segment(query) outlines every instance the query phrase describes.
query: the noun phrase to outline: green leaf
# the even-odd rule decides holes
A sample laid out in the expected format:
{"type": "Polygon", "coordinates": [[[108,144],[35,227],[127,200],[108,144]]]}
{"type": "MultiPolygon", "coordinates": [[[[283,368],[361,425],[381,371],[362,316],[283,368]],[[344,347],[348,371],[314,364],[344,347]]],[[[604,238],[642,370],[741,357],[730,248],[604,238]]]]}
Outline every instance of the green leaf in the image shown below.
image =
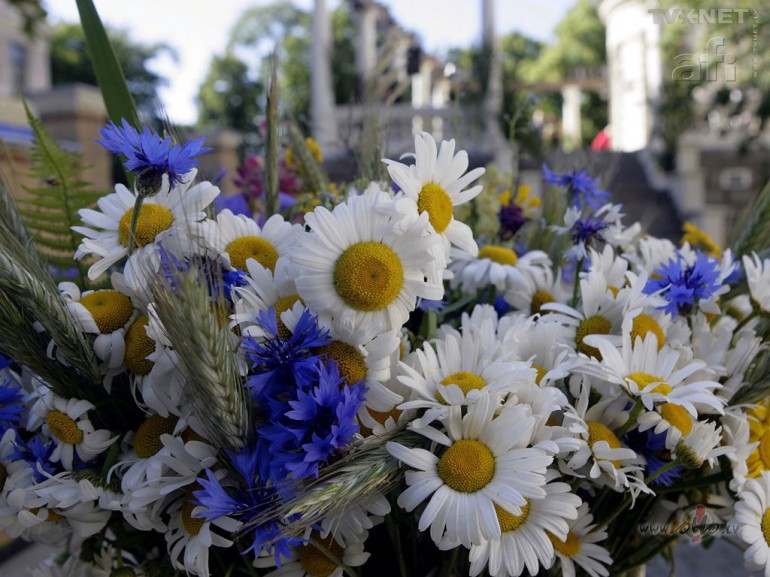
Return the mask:
{"type": "Polygon", "coordinates": [[[134,127],[139,127],[139,120],[133,98],[130,92],[121,67],[98,14],[92,0],[76,0],[77,6],[94,70],[107,110],[109,118],[118,125],[124,117],[134,127]]]}
{"type": "Polygon", "coordinates": [[[31,152],[31,176],[41,181],[39,186],[24,187],[29,196],[19,203],[19,212],[34,243],[40,249],[40,256],[47,264],[60,268],[64,262],[66,268],[77,268],[81,287],[85,288],[87,281],[84,266],[73,261],[72,257],[80,242],[80,237],[71,228],[81,224],[77,210],[94,204],[102,193],[84,189],[86,182],[80,177],[85,168],[80,165],[80,155],[66,150],[59,146],[45,130],[39,120],[33,116],[24,102],[28,122],[33,131],[34,137],[31,152]]]}

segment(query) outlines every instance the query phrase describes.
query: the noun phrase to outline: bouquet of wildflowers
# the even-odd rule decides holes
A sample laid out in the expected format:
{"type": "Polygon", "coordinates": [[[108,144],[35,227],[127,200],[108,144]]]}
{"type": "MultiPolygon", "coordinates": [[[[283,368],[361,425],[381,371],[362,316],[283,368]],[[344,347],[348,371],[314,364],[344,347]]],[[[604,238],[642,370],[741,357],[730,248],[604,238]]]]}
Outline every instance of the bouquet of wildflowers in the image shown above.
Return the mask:
{"type": "Polygon", "coordinates": [[[766,400],[770,259],[722,250],[692,226],[680,247],[623,223],[622,209],[586,173],[544,173],[552,187],[541,197],[475,184],[485,170],[468,170],[468,154],[425,133],[416,136],[412,165],[385,159],[392,180],[354,189],[333,208],[315,207],[297,224],[276,213],[259,222],[227,209],[211,214],[218,187],[197,178],[196,157],[205,152],[202,139],[181,144],[125,123],[104,127],[100,144],[120,156],[135,178],[80,212],[82,240],[73,257],[89,266],[85,283],[54,283],[7,196],[0,202],[0,349],[3,355],[0,395],[0,528],[8,535],[61,546],[63,555],[34,569],[37,576],[210,576],[329,577],[388,574],[457,576],[584,575],[603,577],[637,568],[682,537],[707,541],[736,528],[749,566],[770,572],[770,403],[766,400]],[[472,202],[475,216],[493,197],[497,224],[477,233],[455,215],[472,202]]]}

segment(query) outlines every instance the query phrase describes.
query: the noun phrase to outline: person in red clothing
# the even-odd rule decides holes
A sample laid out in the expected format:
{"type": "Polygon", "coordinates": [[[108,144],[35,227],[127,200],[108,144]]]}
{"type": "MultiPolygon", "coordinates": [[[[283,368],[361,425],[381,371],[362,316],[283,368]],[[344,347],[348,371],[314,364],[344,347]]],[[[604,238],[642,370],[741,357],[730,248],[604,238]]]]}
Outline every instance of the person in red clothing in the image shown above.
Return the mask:
{"type": "Polygon", "coordinates": [[[591,146],[592,151],[600,151],[609,150],[610,146],[609,125],[608,126],[600,130],[596,135],[592,141],[591,146]]]}

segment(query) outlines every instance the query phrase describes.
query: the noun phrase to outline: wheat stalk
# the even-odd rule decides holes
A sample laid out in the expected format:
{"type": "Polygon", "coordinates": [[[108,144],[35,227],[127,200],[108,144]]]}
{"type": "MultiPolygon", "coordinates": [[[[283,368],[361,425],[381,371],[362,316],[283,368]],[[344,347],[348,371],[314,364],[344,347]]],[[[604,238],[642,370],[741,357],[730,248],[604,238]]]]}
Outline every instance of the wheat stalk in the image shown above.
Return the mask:
{"type": "Polygon", "coordinates": [[[217,303],[224,303],[224,297],[213,303],[204,279],[204,272],[193,265],[189,271],[180,273],[169,281],[159,276],[159,281],[154,288],[157,315],[163,325],[167,337],[178,355],[181,369],[186,379],[187,394],[192,401],[208,439],[217,446],[227,449],[236,450],[244,446],[248,439],[250,431],[250,407],[247,394],[238,370],[236,346],[233,341],[234,334],[228,329],[227,319],[220,314],[217,303]]]}

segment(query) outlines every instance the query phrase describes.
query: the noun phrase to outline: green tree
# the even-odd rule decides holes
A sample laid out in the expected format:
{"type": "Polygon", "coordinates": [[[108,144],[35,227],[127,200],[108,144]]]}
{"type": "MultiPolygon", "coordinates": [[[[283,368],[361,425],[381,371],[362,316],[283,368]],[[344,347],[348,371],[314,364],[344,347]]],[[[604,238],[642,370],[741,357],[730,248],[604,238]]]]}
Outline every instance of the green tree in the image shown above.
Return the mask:
{"type": "Polygon", "coordinates": [[[664,65],[662,95],[658,109],[658,124],[655,130],[665,146],[659,162],[665,169],[673,169],[675,165],[677,141],[683,132],[707,124],[709,113],[716,112],[727,117],[724,122],[736,129],[743,124],[743,147],[753,146],[770,116],[770,68],[763,64],[770,60],[770,17],[766,0],[662,0],[659,8],[670,11],[665,16],[662,29],[662,53],[664,65]],[[735,57],[728,79],[723,55],[712,54],[710,61],[707,46],[713,38],[724,38],[722,52],[735,57]],[[712,16],[717,9],[737,8],[741,11],[722,13],[722,18],[712,16]],[[745,122],[746,117],[759,121],[745,122]],[[698,101],[693,97],[698,93],[698,101]]]}
{"type": "Polygon", "coordinates": [[[197,95],[198,113],[198,125],[202,127],[211,126],[225,126],[245,133],[253,132],[263,109],[260,103],[264,95],[264,87],[258,79],[252,78],[247,65],[232,53],[222,56],[214,56],[210,63],[208,73],[197,95]]]}
{"type": "MultiPolygon", "coordinates": [[[[156,58],[165,53],[176,59],[176,54],[171,47],[163,43],[143,44],[131,40],[127,32],[123,30],[108,29],[108,34],[133,96],[140,114],[150,122],[156,121],[162,116],[158,103],[158,89],[167,83],[166,79],[152,71],[148,65],[156,58]]],[[[82,27],[78,24],[61,23],[53,28],[51,39],[51,53],[52,81],[54,85],[78,82],[93,85],[98,85],[92,68],[82,27]]]]}
{"type": "MultiPolygon", "coordinates": [[[[274,49],[278,51],[279,63],[278,73],[281,105],[285,113],[307,127],[310,105],[310,15],[285,0],[281,0],[268,5],[251,8],[241,15],[231,31],[228,50],[242,57],[260,61],[259,69],[261,77],[266,78],[268,57],[274,49]]],[[[342,3],[332,14],[332,63],[333,86],[336,103],[352,102],[355,86],[355,57],[354,40],[355,30],[351,12],[346,3],[342,3]]]]}
{"type": "MultiPolygon", "coordinates": [[[[560,82],[597,71],[606,64],[606,35],[605,28],[598,15],[598,0],[578,0],[556,27],[556,42],[543,48],[539,58],[531,64],[524,65],[521,69],[521,77],[530,83],[547,82],[560,82]]],[[[586,92],[581,108],[582,123],[581,131],[586,142],[608,123],[608,108],[606,100],[598,93],[586,92]]],[[[551,107],[556,108],[560,102],[560,95],[551,94],[547,99],[551,107]]]]}

